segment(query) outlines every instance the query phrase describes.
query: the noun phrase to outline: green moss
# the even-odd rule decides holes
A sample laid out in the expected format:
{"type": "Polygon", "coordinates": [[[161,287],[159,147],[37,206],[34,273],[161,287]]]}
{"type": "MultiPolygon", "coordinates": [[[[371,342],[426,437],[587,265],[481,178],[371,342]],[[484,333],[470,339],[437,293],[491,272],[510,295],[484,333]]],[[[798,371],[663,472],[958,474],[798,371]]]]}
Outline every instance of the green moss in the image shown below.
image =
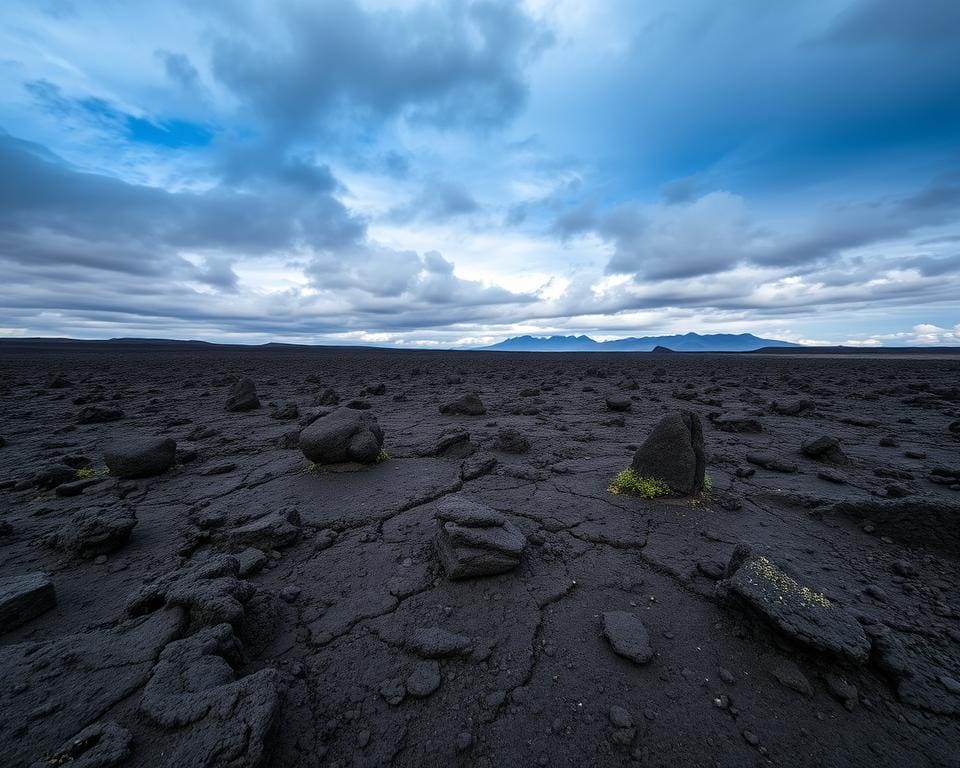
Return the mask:
{"type": "Polygon", "coordinates": [[[608,488],[609,492],[616,494],[631,495],[646,499],[652,499],[672,494],[671,488],[664,482],[656,478],[640,476],[634,469],[628,468],[618,474],[608,488]]]}
{"type": "Polygon", "coordinates": [[[376,458],[376,463],[382,463],[387,461],[391,459],[391,455],[385,450],[380,450],[380,451],[376,458]]]}
{"type": "Polygon", "coordinates": [[[319,465],[314,462],[309,462],[306,466],[304,471],[310,473],[318,473],[320,469],[319,465]]]}
{"type": "Polygon", "coordinates": [[[83,467],[76,470],[76,477],[79,479],[88,479],[96,477],[104,477],[108,475],[110,471],[106,468],[96,469],[89,467],[83,467]]]}
{"type": "Polygon", "coordinates": [[[712,479],[708,474],[704,474],[703,483],[701,492],[701,496],[706,496],[710,494],[712,490],[712,479]]]}

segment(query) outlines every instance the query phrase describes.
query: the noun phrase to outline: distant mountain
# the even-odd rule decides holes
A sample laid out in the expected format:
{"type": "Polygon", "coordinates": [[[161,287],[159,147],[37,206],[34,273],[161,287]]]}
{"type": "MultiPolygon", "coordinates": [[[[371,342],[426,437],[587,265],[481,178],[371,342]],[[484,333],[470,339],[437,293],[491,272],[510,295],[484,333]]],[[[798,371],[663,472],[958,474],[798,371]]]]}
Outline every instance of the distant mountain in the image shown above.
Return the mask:
{"type": "Polygon", "coordinates": [[[785,341],[760,338],[748,333],[740,334],[699,334],[691,332],[682,335],[635,337],[599,342],[587,336],[559,336],[541,337],[527,336],[513,337],[483,349],[499,351],[550,352],[646,352],[657,351],[690,352],[746,352],[771,347],[784,348],[801,346],[785,341]]]}

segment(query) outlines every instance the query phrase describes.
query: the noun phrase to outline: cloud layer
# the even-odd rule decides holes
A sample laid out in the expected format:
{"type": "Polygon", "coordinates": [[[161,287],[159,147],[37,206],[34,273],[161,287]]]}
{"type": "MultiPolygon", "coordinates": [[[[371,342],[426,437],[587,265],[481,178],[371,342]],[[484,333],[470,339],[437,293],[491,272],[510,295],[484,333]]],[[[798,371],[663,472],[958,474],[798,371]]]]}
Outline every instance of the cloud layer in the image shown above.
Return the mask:
{"type": "Polygon", "coordinates": [[[145,335],[252,341],[272,339],[437,345],[484,343],[518,333],[587,332],[601,337],[650,332],[744,330],[799,340],[858,344],[955,343],[960,312],[960,62],[960,15],[954,2],[924,0],[905,17],[895,0],[819,0],[775,12],[748,1],[657,3],[492,0],[402,3],[386,0],[178,4],[164,13],[146,4],[13,2],[1,25],[0,105],[0,334],[96,336],[145,335]]]}

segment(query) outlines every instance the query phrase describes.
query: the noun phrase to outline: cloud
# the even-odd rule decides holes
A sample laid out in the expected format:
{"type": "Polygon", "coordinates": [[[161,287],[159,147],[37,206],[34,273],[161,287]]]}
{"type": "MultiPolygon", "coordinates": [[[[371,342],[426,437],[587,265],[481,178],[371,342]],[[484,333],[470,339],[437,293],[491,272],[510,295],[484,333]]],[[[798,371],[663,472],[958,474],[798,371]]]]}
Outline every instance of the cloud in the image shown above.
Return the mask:
{"type": "Polygon", "coordinates": [[[550,40],[516,3],[488,0],[417,4],[403,9],[368,10],[352,0],[334,0],[318,5],[287,3],[266,5],[279,22],[274,35],[259,27],[250,35],[221,35],[213,48],[213,74],[245,104],[254,118],[269,131],[284,137],[331,132],[332,127],[357,120],[363,125],[397,116],[442,127],[490,128],[500,126],[517,114],[527,95],[524,68],[550,40]]]}
{"type": "Polygon", "coordinates": [[[468,190],[459,184],[441,179],[429,179],[424,184],[422,189],[413,199],[392,209],[388,217],[395,222],[411,222],[417,220],[440,222],[478,212],[481,207],[468,190]]]}

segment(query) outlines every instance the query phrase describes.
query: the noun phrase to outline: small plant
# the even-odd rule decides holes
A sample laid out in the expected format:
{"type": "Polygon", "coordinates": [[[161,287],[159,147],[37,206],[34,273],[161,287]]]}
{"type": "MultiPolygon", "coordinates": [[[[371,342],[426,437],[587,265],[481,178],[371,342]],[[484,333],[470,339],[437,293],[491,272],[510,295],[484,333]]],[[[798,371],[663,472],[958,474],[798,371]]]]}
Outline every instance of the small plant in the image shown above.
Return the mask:
{"type": "Polygon", "coordinates": [[[78,479],[88,479],[94,476],[95,473],[93,469],[89,467],[83,467],[76,470],[76,475],[78,479]]]}
{"type": "Polygon", "coordinates": [[[614,494],[631,495],[646,499],[652,499],[672,494],[671,488],[664,482],[656,478],[640,476],[634,469],[628,468],[618,474],[607,490],[614,494]]]}
{"type": "Polygon", "coordinates": [[[710,494],[712,490],[712,480],[709,474],[704,474],[703,483],[701,492],[701,496],[706,496],[710,494]]]}
{"type": "Polygon", "coordinates": [[[320,469],[319,465],[314,462],[309,462],[306,466],[304,471],[308,473],[318,473],[320,469]]]}
{"type": "Polygon", "coordinates": [[[377,456],[375,460],[377,464],[385,462],[391,459],[391,455],[386,451],[381,449],[377,456]]]}

